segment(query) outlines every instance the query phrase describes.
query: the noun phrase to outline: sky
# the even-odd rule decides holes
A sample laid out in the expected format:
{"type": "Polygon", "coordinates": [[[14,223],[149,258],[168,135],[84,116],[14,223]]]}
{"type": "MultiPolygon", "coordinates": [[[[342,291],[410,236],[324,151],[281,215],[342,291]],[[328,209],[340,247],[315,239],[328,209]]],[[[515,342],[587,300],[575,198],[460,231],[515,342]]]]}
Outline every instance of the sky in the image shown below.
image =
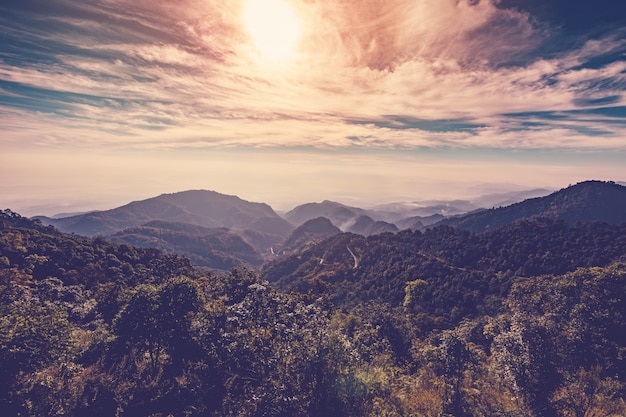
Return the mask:
{"type": "Polygon", "coordinates": [[[621,0],[249,0],[10,0],[0,3],[0,206],[27,216],[110,208],[164,193],[195,189],[208,189],[271,205],[281,211],[302,203],[328,199],[361,206],[400,201],[470,198],[483,194],[541,187],[561,188],[588,179],[625,181],[626,173],[626,4],[621,0]]]}

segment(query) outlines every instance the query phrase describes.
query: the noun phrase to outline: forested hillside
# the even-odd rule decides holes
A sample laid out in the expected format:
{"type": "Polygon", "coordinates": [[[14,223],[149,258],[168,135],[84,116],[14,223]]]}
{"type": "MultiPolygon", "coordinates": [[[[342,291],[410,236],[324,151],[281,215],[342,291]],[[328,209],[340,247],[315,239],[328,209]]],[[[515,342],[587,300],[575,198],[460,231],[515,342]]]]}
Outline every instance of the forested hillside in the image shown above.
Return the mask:
{"type": "Polygon", "coordinates": [[[406,232],[368,237],[342,233],[269,267],[264,277],[279,278],[280,287],[302,289],[304,293],[280,293],[253,271],[238,268],[221,275],[206,275],[192,268],[188,259],[149,250],[61,233],[8,211],[0,212],[0,408],[6,416],[144,417],[189,416],[320,416],[626,416],[626,302],[625,227],[596,223],[572,227],[558,221],[536,220],[513,224],[510,228],[478,235],[446,227],[420,233],[406,232]]]}
{"type": "Polygon", "coordinates": [[[569,224],[580,222],[601,221],[612,224],[626,223],[626,187],[615,182],[593,181],[586,181],[568,187],[544,197],[533,198],[511,205],[477,212],[442,220],[439,225],[452,225],[461,229],[480,232],[504,226],[518,220],[539,217],[545,217],[562,220],[569,224]]]}
{"type": "Polygon", "coordinates": [[[492,314],[500,310],[501,302],[514,282],[538,275],[566,273],[580,267],[603,266],[623,258],[626,253],[626,224],[612,225],[598,222],[570,226],[559,220],[540,218],[518,222],[491,232],[478,234],[446,226],[437,227],[423,231],[404,231],[397,234],[384,234],[366,237],[349,234],[338,235],[314,246],[301,253],[264,265],[263,276],[284,291],[295,291],[325,295],[338,305],[350,307],[360,302],[378,301],[400,306],[404,302],[406,285],[416,280],[425,282],[420,288],[421,298],[418,308],[434,320],[454,324],[465,318],[482,314],[492,314]]]}
{"type": "Polygon", "coordinates": [[[125,229],[108,237],[112,242],[124,243],[141,247],[153,247],[169,253],[181,254],[190,259],[195,265],[224,270],[229,270],[235,267],[247,265],[260,267],[264,258],[242,237],[243,233],[226,228],[207,228],[195,225],[157,221],[153,221],[144,225],[125,229]]]}

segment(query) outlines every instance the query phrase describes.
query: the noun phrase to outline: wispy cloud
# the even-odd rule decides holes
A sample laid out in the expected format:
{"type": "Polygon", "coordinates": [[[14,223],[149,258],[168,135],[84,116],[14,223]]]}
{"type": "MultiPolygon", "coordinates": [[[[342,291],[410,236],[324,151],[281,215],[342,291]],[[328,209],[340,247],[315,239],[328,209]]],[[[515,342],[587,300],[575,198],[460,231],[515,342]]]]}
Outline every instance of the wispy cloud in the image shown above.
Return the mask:
{"type": "Polygon", "coordinates": [[[540,124],[522,123],[510,114],[536,111],[559,112],[576,110],[583,101],[602,107],[602,98],[611,96],[612,104],[624,104],[625,61],[600,62],[602,57],[624,52],[626,43],[620,36],[588,41],[578,48],[547,57],[531,55],[549,33],[526,14],[485,1],[428,0],[416,1],[310,1],[297,3],[297,11],[303,16],[304,32],[298,57],[279,68],[262,68],[251,59],[249,40],[241,23],[241,1],[145,2],[114,0],[88,3],[58,2],[47,15],[21,9],[19,23],[1,21],[11,39],[40,45],[40,50],[7,50],[1,54],[0,79],[5,82],[0,99],[4,127],[15,109],[32,113],[31,138],[49,136],[48,123],[38,122],[43,111],[69,140],[81,141],[100,132],[116,133],[109,140],[120,146],[168,146],[240,144],[266,146],[292,144],[328,146],[455,146],[538,147],[579,146],[626,147],[623,124],[589,118],[566,124],[544,118],[540,124]],[[586,139],[578,135],[597,131],[613,139],[598,143],[593,134],[586,139]],[[388,123],[388,114],[420,123],[388,123]],[[506,136],[514,125],[520,139],[512,142],[506,136]],[[45,48],[47,59],[39,59],[45,48]],[[128,142],[119,139],[126,134],[128,142]]]}

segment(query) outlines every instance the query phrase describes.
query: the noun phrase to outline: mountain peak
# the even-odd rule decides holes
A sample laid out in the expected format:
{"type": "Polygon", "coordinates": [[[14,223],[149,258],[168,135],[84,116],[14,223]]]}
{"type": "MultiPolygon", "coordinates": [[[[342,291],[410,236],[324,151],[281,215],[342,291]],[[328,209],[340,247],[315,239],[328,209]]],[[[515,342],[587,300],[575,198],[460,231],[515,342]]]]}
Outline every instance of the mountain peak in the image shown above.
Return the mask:
{"type": "Polygon", "coordinates": [[[267,219],[285,224],[280,228],[284,233],[284,237],[293,228],[266,204],[245,201],[238,197],[207,190],[189,190],[175,193],[164,194],[144,200],[136,201],[114,209],[58,219],[47,219],[46,221],[64,231],[90,236],[111,234],[126,228],[142,225],[153,220],[182,223],[207,227],[226,227],[239,230],[250,229],[254,230],[256,226],[266,228],[267,219]],[[266,220],[259,222],[260,218],[266,220]]]}
{"type": "Polygon", "coordinates": [[[284,215],[288,221],[297,226],[304,224],[308,220],[324,217],[328,219],[335,225],[344,230],[356,220],[360,216],[365,215],[371,217],[376,217],[376,213],[371,211],[349,206],[328,200],[325,200],[321,203],[309,203],[298,206],[284,215]]]}
{"type": "Polygon", "coordinates": [[[388,232],[395,233],[399,231],[396,225],[382,221],[374,221],[371,217],[364,215],[358,217],[352,226],[348,230],[349,232],[366,236],[388,232]]]}
{"type": "Polygon", "coordinates": [[[341,230],[334,225],[328,218],[322,217],[318,217],[309,220],[294,230],[282,244],[282,250],[290,252],[298,250],[309,244],[320,241],[341,233],[341,230]]]}

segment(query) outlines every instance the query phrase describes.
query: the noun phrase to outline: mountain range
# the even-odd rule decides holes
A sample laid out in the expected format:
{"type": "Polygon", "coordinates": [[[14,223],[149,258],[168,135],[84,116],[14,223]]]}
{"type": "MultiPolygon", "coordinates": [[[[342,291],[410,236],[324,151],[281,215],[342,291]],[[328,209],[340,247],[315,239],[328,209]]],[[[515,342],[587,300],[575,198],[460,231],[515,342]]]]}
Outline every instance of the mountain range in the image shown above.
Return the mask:
{"type": "Polygon", "coordinates": [[[36,217],[45,224],[52,225],[65,232],[88,236],[101,236],[117,242],[161,249],[169,253],[177,253],[185,255],[198,265],[226,270],[239,265],[259,266],[264,262],[281,254],[289,254],[343,232],[366,236],[388,233],[396,233],[400,230],[419,230],[441,226],[449,226],[475,232],[497,229],[522,219],[544,217],[562,220],[569,224],[578,222],[601,221],[613,224],[626,222],[626,187],[615,182],[587,181],[544,195],[549,190],[541,189],[484,196],[473,202],[463,200],[392,203],[369,209],[358,208],[331,201],[303,204],[280,216],[268,204],[245,201],[241,198],[204,190],[195,190],[163,195],[145,200],[133,202],[118,208],[58,218],[36,217]],[[491,204],[494,208],[480,208],[479,204],[491,204]]]}
{"type": "Polygon", "coordinates": [[[192,190],[170,194],[166,194],[140,201],[136,201],[115,209],[94,212],[62,218],[39,218],[63,231],[88,236],[109,235],[129,227],[141,225],[153,220],[157,220],[196,225],[206,227],[224,227],[240,230],[251,230],[283,236],[287,235],[294,227],[282,218],[267,204],[249,202],[236,197],[205,190],[192,190]]]}
{"type": "MultiPolygon", "coordinates": [[[[108,236],[93,238],[70,234],[7,210],[0,212],[0,406],[5,416],[136,416],[331,416],[402,415],[507,416],[626,415],[626,305],[622,299],[626,288],[626,187],[611,182],[587,181],[544,196],[509,205],[446,218],[422,229],[366,234],[396,224],[349,209],[344,232],[326,217],[316,217],[273,234],[272,224],[286,224],[264,205],[210,192],[186,192],[134,203],[122,211],[127,217],[107,226],[108,236]],[[270,245],[264,254],[250,243],[270,245]],[[118,227],[130,218],[143,224],[118,227]],[[186,207],[188,197],[199,206],[186,207]],[[177,222],[170,214],[182,213],[177,222]]],[[[86,214],[67,223],[75,225],[91,216],[86,214]]],[[[114,209],[98,219],[116,214],[114,209]]]]}
{"type": "Polygon", "coordinates": [[[223,269],[229,269],[240,264],[259,265],[272,246],[281,243],[295,227],[278,215],[268,204],[244,201],[238,197],[205,190],[191,190],[172,194],[166,194],[140,201],[135,201],[121,207],[60,218],[36,217],[45,224],[52,225],[65,232],[88,236],[107,237],[114,241],[146,247],[155,247],[164,251],[184,254],[199,265],[223,269]]]}

